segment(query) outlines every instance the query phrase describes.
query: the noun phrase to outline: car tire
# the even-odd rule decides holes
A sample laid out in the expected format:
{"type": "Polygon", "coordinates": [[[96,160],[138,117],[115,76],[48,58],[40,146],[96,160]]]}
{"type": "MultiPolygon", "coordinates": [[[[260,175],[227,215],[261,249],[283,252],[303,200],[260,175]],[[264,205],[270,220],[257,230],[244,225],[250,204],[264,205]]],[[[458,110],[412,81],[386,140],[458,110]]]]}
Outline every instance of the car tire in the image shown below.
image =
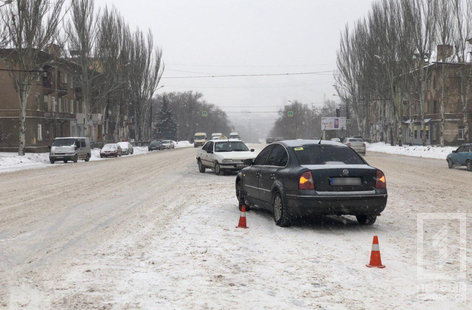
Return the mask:
{"type": "Polygon", "coordinates": [[[201,173],[205,173],[206,169],[206,168],[202,163],[200,159],[199,159],[197,163],[198,163],[199,172],[201,173]]]}
{"type": "Polygon", "coordinates": [[[78,154],[76,154],[73,159],[72,159],[74,163],[77,163],[78,161],[78,154]]]}
{"type": "Polygon", "coordinates": [[[221,175],[222,173],[220,165],[218,162],[216,162],[214,167],[214,171],[216,175],[221,175]]]}
{"type": "Polygon", "coordinates": [[[86,155],[85,162],[89,162],[91,157],[91,154],[89,153],[86,155]]]}
{"type": "Polygon", "coordinates": [[[472,160],[468,160],[466,163],[467,171],[472,171],[472,160]]]}
{"type": "Polygon", "coordinates": [[[238,206],[240,211],[242,211],[242,207],[245,206],[246,211],[250,211],[250,207],[245,198],[243,192],[240,181],[239,180],[236,184],[236,196],[238,200],[238,206]]]}
{"type": "Polygon", "coordinates": [[[63,160],[64,164],[68,162],[68,159],[65,159],[63,160]]]}
{"type": "Polygon", "coordinates": [[[55,160],[54,159],[50,159],[50,163],[53,164],[55,163],[55,160]]]}
{"type": "Polygon", "coordinates": [[[359,224],[364,225],[373,225],[376,221],[377,216],[373,215],[357,215],[356,218],[359,224]]]}
{"type": "Polygon", "coordinates": [[[273,199],[273,213],[275,224],[281,227],[289,227],[291,224],[291,219],[287,211],[286,205],[283,201],[281,194],[278,192],[276,192],[273,199]]]}
{"type": "Polygon", "coordinates": [[[448,166],[449,170],[450,169],[454,168],[454,166],[453,162],[449,159],[447,160],[448,166]]]}

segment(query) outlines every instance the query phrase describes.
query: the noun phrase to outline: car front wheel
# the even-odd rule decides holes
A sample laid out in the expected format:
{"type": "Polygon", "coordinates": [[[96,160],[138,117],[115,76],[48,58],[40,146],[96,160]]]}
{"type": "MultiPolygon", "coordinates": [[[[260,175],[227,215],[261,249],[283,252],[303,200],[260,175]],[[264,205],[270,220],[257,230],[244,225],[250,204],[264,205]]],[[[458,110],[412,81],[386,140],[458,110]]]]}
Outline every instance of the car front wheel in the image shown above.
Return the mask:
{"type": "Polygon", "coordinates": [[[198,164],[199,172],[201,173],[205,173],[206,169],[204,165],[202,164],[201,160],[198,160],[198,164]]]}
{"type": "Polygon", "coordinates": [[[356,216],[358,222],[363,225],[373,225],[376,221],[377,216],[373,215],[360,215],[356,216]]]}
{"type": "Polygon", "coordinates": [[[276,193],[273,202],[273,213],[275,224],[281,227],[289,227],[291,224],[291,220],[288,214],[286,206],[284,204],[281,196],[280,193],[276,193]]]}
{"type": "Polygon", "coordinates": [[[76,163],[78,162],[78,154],[76,154],[73,159],[73,162],[76,163]]]}
{"type": "Polygon", "coordinates": [[[220,165],[217,161],[215,164],[214,170],[216,175],[221,175],[222,172],[221,169],[220,165]]]}
{"type": "Polygon", "coordinates": [[[453,162],[449,159],[447,161],[449,169],[455,168],[454,167],[454,166],[453,162]]]}
{"type": "Polygon", "coordinates": [[[472,171],[472,160],[468,160],[466,164],[467,168],[468,171],[472,171]]]}
{"type": "Polygon", "coordinates": [[[91,158],[91,154],[89,153],[86,155],[85,162],[89,162],[90,158],[91,158]]]}

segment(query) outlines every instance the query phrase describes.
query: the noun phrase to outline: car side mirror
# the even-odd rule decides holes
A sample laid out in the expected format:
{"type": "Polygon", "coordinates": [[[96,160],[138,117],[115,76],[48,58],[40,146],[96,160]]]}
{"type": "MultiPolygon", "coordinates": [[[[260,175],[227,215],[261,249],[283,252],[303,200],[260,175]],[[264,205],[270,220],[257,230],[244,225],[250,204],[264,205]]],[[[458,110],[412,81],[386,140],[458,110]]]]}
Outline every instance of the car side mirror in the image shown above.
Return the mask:
{"type": "Polygon", "coordinates": [[[250,149],[251,153],[252,152],[256,151],[254,149],[250,149]]]}
{"type": "Polygon", "coordinates": [[[457,150],[454,150],[451,152],[456,153],[457,153],[457,150]]]}
{"type": "Polygon", "coordinates": [[[243,164],[246,166],[252,166],[254,162],[253,159],[247,159],[243,161],[243,164]]]}

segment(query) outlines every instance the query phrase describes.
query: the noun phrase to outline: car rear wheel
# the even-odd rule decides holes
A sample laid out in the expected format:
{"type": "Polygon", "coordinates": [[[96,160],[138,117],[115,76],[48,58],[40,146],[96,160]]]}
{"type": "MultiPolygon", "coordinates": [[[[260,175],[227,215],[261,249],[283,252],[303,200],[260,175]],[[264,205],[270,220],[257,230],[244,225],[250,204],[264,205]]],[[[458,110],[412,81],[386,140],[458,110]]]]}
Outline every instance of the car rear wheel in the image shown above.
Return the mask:
{"type": "Polygon", "coordinates": [[[221,170],[220,164],[217,162],[216,161],[214,168],[215,174],[217,175],[221,175],[222,171],[221,170]]]}
{"type": "Polygon", "coordinates": [[[78,154],[76,154],[73,159],[73,162],[76,163],[78,162],[78,154]]]}
{"type": "Polygon", "coordinates": [[[55,160],[54,159],[50,159],[50,163],[53,164],[55,163],[55,160]]]}
{"type": "Polygon", "coordinates": [[[201,173],[205,173],[206,169],[204,165],[202,163],[200,159],[198,160],[198,164],[199,172],[201,173]]]}
{"type": "Polygon", "coordinates": [[[91,158],[91,154],[87,153],[89,154],[86,155],[85,162],[89,162],[90,158],[91,158]]]}
{"type": "Polygon", "coordinates": [[[63,162],[66,163],[68,162],[68,159],[64,159],[63,162]]]}
{"type": "Polygon", "coordinates": [[[468,171],[472,171],[472,160],[468,160],[466,164],[467,168],[468,171]]]}
{"type": "Polygon", "coordinates": [[[291,220],[287,212],[287,209],[283,202],[281,195],[277,192],[274,197],[273,202],[273,213],[275,224],[281,227],[289,227],[291,224],[291,220]]]}
{"type": "Polygon", "coordinates": [[[376,221],[377,216],[373,215],[360,215],[356,216],[358,222],[363,225],[373,225],[376,221]]]}
{"type": "Polygon", "coordinates": [[[454,167],[454,166],[453,162],[449,159],[447,161],[449,169],[455,168],[454,167]]]}

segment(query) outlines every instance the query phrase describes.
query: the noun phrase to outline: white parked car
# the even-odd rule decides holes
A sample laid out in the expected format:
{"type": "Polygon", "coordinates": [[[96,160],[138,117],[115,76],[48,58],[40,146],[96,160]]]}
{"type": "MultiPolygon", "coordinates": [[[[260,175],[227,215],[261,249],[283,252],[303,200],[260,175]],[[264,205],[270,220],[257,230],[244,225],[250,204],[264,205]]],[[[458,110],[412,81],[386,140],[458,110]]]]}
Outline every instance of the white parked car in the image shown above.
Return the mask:
{"type": "Polygon", "coordinates": [[[347,138],[342,142],[346,145],[350,147],[355,151],[360,154],[365,155],[366,153],[366,145],[362,138],[347,138]]]}
{"type": "Polygon", "coordinates": [[[242,141],[236,140],[210,140],[197,152],[197,162],[200,172],[204,173],[207,168],[213,169],[216,175],[220,175],[223,171],[237,171],[245,167],[245,160],[253,160],[256,156],[254,149],[249,149],[242,141]]]}
{"type": "Polygon", "coordinates": [[[134,150],[132,144],[128,142],[118,142],[117,144],[121,147],[122,151],[122,155],[126,155],[133,154],[134,152],[134,150]]]}
{"type": "Polygon", "coordinates": [[[175,141],[171,140],[162,140],[162,145],[163,145],[165,149],[174,149],[175,147],[175,141]]]}

